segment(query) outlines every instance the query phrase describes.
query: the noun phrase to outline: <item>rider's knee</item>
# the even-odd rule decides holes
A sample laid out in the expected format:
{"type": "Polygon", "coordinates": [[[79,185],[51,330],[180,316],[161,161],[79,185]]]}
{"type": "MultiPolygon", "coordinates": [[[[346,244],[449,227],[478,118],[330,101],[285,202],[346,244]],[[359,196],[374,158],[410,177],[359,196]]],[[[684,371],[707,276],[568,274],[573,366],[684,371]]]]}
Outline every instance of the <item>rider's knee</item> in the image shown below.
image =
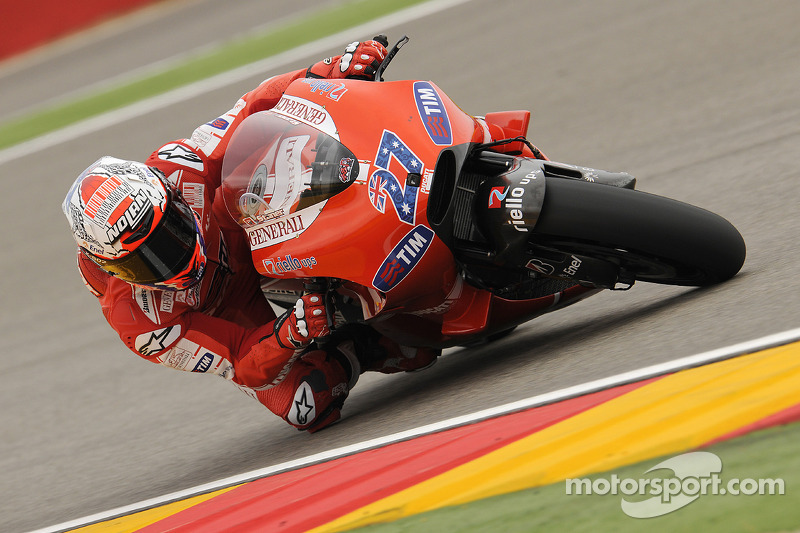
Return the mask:
{"type": "Polygon", "coordinates": [[[301,430],[316,431],[333,423],[339,419],[342,406],[349,392],[349,373],[339,358],[323,350],[314,350],[305,354],[294,363],[285,378],[279,385],[258,393],[258,397],[265,406],[293,426],[301,430]]]}

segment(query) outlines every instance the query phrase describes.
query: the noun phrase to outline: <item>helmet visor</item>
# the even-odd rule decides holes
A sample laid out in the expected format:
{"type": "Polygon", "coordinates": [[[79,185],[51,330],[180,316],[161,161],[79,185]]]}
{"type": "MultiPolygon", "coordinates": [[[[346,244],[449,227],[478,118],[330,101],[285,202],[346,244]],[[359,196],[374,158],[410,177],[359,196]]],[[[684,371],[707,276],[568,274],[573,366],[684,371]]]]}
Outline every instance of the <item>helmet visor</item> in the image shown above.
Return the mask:
{"type": "Polygon", "coordinates": [[[151,285],[170,281],[182,274],[191,274],[186,271],[192,262],[198,243],[198,230],[193,213],[188,205],[173,194],[170,204],[158,225],[142,244],[122,258],[109,260],[89,254],[90,258],[104,270],[112,275],[130,283],[145,285],[151,285]]]}

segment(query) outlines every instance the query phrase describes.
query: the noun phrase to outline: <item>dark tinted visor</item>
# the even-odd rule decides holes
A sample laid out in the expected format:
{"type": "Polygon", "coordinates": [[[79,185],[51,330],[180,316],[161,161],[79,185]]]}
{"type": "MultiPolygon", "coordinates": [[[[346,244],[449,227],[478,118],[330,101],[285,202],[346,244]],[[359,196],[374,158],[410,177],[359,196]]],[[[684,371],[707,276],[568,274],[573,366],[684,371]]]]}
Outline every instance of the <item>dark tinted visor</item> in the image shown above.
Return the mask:
{"type": "Polygon", "coordinates": [[[150,236],[134,251],[119,259],[109,260],[88,254],[91,259],[107,272],[127,282],[148,285],[168,281],[180,274],[188,267],[193,258],[197,240],[197,230],[194,217],[190,207],[180,198],[172,195],[169,205],[159,224],[150,236]]]}

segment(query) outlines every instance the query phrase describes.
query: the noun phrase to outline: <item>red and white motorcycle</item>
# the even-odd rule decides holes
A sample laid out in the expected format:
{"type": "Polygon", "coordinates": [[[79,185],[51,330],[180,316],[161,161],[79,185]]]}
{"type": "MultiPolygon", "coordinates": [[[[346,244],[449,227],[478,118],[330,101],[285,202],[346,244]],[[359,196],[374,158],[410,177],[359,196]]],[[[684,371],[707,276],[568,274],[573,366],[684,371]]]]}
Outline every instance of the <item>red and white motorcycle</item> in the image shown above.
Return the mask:
{"type": "MultiPolygon", "coordinates": [[[[223,193],[228,210],[248,234],[255,266],[265,277],[263,288],[268,299],[293,303],[304,290],[326,290],[336,324],[363,322],[405,345],[440,347],[465,344],[497,336],[524,322],[605,289],[629,288],[637,281],[690,286],[710,285],[729,279],[739,271],[745,259],[745,244],[739,232],[724,218],[694,206],[635,190],[633,176],[550,161],[525,139],[530,113],[526,111],[495,112],[479,119],[466,114],[431,81],[372,81],[303,79],[294,82],[274,109],[249,116],[236,131],[224,160],[223,193]],[[492,141],[487,133],[499,134],[500,140],[492,141]]],[[[405,37],[389,53],[376,78],[405,42],[405,37]]]]}

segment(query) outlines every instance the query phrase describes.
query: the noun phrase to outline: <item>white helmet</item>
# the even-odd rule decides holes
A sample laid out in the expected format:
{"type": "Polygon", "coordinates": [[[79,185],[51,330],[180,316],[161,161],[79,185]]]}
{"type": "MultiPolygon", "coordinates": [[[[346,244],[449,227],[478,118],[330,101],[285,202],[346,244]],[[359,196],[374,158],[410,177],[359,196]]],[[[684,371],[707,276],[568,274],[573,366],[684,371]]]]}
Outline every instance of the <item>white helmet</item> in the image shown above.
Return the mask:
{"type": "Polygon", "coordinates": [[[127,161],[105,156],[87,168],[75,181],[62,204],[62,210],[70,223],[75,240],[85,255],[110,274],[132,284],[163,289],[185,289],[199,281],[205,268],[206,255],[197,217],[182,197],[169,183],[160,171],[137,162],[127,161]]]}

